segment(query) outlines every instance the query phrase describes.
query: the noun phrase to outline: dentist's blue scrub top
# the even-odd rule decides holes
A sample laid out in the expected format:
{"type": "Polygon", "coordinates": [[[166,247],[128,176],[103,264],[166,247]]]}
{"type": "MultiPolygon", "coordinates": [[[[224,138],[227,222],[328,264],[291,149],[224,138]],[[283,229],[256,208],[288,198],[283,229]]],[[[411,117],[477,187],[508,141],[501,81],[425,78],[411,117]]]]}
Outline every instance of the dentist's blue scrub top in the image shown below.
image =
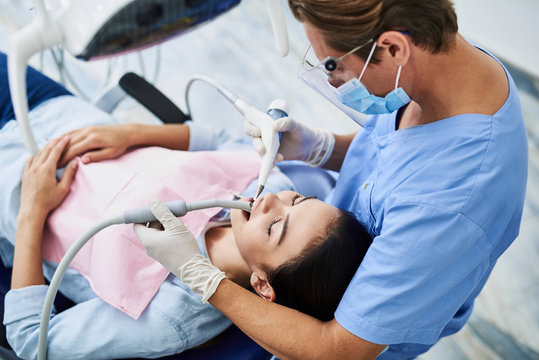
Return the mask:
{"type": "Polygon", "coordinates": [[[422,125],[395,131],[396,114],[372,117],[356,136],[347,153],[335,188],[328,200],[337,207],[351,211],[364,223],[375,240],[350,284],[335,314],[336,320],[351,333],[371,342],[391,345],[378,359],[408,359],[426,351],[441,337],[457,332],[470,316],[474,299],[481,290],[498,258],[518,235],[524,200],[527,176],[527,137],[516,87],[508,73],[510,92],[506,103],[492,116],[476,114],[461,115],[422,125]]]}

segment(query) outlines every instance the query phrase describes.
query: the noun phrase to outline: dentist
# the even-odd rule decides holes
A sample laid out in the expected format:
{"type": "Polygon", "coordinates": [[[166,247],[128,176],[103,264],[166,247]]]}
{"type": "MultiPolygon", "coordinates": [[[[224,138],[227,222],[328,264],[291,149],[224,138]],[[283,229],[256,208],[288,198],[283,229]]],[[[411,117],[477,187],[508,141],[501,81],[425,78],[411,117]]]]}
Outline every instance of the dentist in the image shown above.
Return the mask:
{"type": "MultiPolygon", "coordinates": [[[[450,0],[352,0],[346,1],[288,0],[293,14],[303,25],[317,59],[304,58],[304,79],[364,127],[354,135],[336,135],[310,127],[289,117],[276,121],[273,128],[284,133],[279,151],[283,159],[295,159],[341,171],[336,186],[327,201],[340,208],[353,212],[366,226],[374,241],[343,297],[332,321],[322,322],[298,312],[263,300],[227,279],[213,281],[218,270],[208,263],[199,263],[195,253],[172,259],[161,256],[159,239],[141,239],[153,255],[194,290],[203,293],[209,301],[254,340],[281,359],[411,359],[425,352],[442,337],[453,334],[463,327],[472,312],[474,300],[482,289],[499,257],[517,237],[523,208],[527,175],[527,137],[516,87],[509,73],[495,57],[459,36],[455,11],[450,0]],[[363,123],[357,112],[370,115],[363,123]]],[[[188,231],[178,232],[176,246],[186,248],[195,241],[188,231]]],[[[246,133],[254,137],[255,149],[263,153],[258,130],[253,124],[245,124],[246,133]]]]}

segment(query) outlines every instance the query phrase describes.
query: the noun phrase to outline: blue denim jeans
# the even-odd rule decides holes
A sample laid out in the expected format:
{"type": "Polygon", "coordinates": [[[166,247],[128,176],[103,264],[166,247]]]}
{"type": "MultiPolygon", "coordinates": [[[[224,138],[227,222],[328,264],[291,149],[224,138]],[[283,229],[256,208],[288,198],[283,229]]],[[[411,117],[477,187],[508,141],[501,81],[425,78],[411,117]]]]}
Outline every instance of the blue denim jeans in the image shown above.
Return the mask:
{"type": "MultiPolygon", "coordinates": [[[[73,95],[60,84],[50,79],[33,68],[28,67],[26,77],[27,95],[29,110],[30,110],[45,101],[52,98],[63,95],[73,95]]],[[[9,121],[15,119],[14,111],[9,90],[7,63],[7,58],[6,54],[0,52],[0,129],[9,121]]]]}

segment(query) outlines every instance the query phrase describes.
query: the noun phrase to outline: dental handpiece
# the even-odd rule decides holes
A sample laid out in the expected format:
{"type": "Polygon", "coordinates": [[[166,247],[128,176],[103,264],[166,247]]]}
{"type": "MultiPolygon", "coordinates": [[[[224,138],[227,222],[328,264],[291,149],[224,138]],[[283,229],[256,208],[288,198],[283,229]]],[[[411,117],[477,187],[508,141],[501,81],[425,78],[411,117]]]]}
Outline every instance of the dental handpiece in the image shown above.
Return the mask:
{"type": "MultiPolygon", "coordinates": [[[[167,206],[176,217],[184,216],[187,212],[195,210],[218,207],[223,208],[231,208],[244,210],[250,212],[251,210],[252,203],[247,201],[240,201],[217,199],[212,199],[210,200],[205,200],[193,202],[185,202],[184,200],[180,200],[165,202],[164,205],[167,206]]],[[[123,222],[124,224],[153,222],[157,220],[146,205],[141,207],[126,211],[123,214],[123,222]]]]}
{"type": "Polygon", "coordinates": [[[282,134],[273,130],[273,121],[283,117],[288,116],[288,105],[283,99],[276,99],[270,104],[266,113],[264,113],[248,104],[243,99],[237,99],[234,104],[238,110],[242,113],[247,120],[255,124],[261,130],[261,139],[266,151],[263,157],[259,174],[258,181],[257,191],[254,198],[256,200],[262,192],[265,187],[267,179],[275,161],[279,148],[282,134]]]}

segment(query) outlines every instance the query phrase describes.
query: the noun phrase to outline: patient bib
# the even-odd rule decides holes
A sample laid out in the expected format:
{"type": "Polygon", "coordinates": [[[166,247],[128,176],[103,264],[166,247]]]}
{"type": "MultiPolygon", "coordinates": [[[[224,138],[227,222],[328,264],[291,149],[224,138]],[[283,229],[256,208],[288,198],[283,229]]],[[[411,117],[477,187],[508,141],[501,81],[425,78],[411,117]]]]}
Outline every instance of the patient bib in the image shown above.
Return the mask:
{"type": "MultiPolygon", "coordinates": [[[[233,199],[232,192],[240,192],[259,174],[260,160],[256,152],[236,151],[218,151],[185,152],[152,147],[131,151],[118,159],[86,164],[80,163],[69,194],[60,206],[50,214],[44,231],[43,250],[44,259],[59,262],[72,244],[85,232],[100,221],[121,214],[126,210],[145,205],[151,196],[164,201],[183,199],[187,202],[217,198],[222,199],[233,199]]],[[[114,225],[102,230],[86,243],[72,261],[71,266],[87,278],[96,294],[108,303],[136,319],[145,309],[169,273],[164,267],[146,254],[145,250],[129,225],[114,225]]],[[[220,208],[212,208],[187,213],[182,219],[189,227],[196,238],[212,216],[219,212],[220,208]]]]}

